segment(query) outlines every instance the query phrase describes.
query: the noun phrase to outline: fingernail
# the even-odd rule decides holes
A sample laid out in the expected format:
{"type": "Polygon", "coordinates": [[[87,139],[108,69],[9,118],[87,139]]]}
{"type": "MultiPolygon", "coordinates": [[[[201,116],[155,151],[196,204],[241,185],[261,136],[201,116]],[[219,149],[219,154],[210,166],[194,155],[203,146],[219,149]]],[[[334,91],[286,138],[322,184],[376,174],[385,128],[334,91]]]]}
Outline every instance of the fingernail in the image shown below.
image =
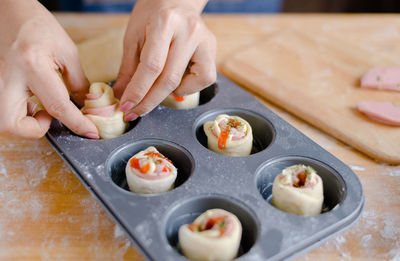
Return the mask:
{"type": "Polygon", "coordinates": [[[134,106],[134,104],[132,102],[128,101],[124,102],[120,107],[120,111],[125,112],[133,108],[134,106]]]}
{"type": "Polygon", "coordinates": [[[87,133],[85,136],[86,138],[91,139],[99,139],[99,136],[97,134],[93,133],[87,133]]]}
{"type": "Polygon", "coordinates": [[[138,115],[134,113],[130,113],[124,117],[125,122],[129,122],[134,120],[138,118],[138,115]]]}

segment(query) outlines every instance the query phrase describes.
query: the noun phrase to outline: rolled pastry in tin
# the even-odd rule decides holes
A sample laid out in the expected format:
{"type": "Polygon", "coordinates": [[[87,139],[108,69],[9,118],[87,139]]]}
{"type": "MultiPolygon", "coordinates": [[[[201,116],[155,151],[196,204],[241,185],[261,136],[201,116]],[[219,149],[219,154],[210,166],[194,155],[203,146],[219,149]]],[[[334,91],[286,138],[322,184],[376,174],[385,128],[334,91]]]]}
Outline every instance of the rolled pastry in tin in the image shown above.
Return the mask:
{"type": "Polygon", "coordinates": [[[220,114],[222,115],[218,115],[215,121],[206,122],[203,127],[208,141],[208,148],[213,151],[220,154],[231,156],[245,156],[250,155],[252,149],[253,137],[252,133],[252,129],[249,123],[242,118],[237,116],[231,116],[224,114],[220,114]]]}
{"type": "Polygon", "coordinates": [[[241,223],[235,215],[222,209],[210,209],[205,212],[195,219],[193,223],[181,226],[179,230],[179,242],[184,255],[191,260],[200,261],[218,261],[233,260],[237,255],[241,239],[242,231],[241,223]]]}
{"type": "Polygon", "coordinates": [[[201,93],[197,92],[192,94],[184,96],[179,96],[173,93],[172,93],[165,98],[161,104],[162,105],[166,107],[178,109],[189,109],[197,107],[199,104],[199,100],[200,94],[201,93]]]}
{"type": "Polygon", "coordinates": [[[129,125],[123,121],[123,113],[119,109],[119,101],[114,95],[112,88],[104,83],[98,82],[96,83],[92,83],[89,89],[89,93],[86,94],[86,98],[84,102],[84,106],[81,110],[86,117],[87,117],[95,124],[99,131],[99,136],[103,139],[108,139],[117,137],[123,134],[129,125]]]}
{"type": "Polygon", "coordinates": [[[177,176],[177,169],[170,160],[160,153],[159,153],[155,147],[151,146],[146,149],[136,154],[130,158],[126,167],[126,176],[129,189],[133,192],[143,194],[150,194],[166,192],[172,189],[177,176]]]}
{"type": "Polygon", "coordinates": [[[284,169],[274,180],[272,192],[272,204],[278,208],[286,212],[298,215],[309,216],[317,215],[321,213],[324,198],[323,195],[323,184],[322,180],[313,168],[303,165],[295,165],[284,169]]]}

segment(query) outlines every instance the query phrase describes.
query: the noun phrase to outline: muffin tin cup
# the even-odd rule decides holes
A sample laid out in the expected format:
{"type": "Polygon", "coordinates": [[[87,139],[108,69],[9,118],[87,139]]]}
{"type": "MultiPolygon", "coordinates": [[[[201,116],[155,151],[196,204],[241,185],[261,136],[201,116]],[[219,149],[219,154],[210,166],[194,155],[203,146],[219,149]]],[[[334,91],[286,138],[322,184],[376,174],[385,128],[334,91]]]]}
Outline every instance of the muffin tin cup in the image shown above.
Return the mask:
{"type": "MultiPolygon", "coordinates": [[[[174,189],[180,186],[186,182],[193,172],[194,168],[194,160],[190,153],[182,147],[177,144],[163,140],[157,139],[146,139],[123,145],[112,152],[105,165],[107,171],[115,185],[131,194],[126,179],[125,169],[128,162],[131,157],[141,151],[144,150],[150,146],[156,147],[159,152],[173,162],[175,167],[180,170],[174,185],[174,189]]],[[[145,194],[144,196],[149,196],[149,194],[145,194]]],[[[136,195],[142,195],[141,193],[136,195]]]]}
{"type": "Polygon", "coordinates": [[[59,121],[54,121],[47,135],[49,141],[74,172],[127,234],[147,260],[187,260],[180,253],[176,243],[176,233],[179,225],[192,221],[205,210],[212,208],[222,208],[237,215],[243,226],[242,246],[238,260],[277,260],[295,256],[319,244],[334,234],[355,222],[360,215],[364,202],[364,198],[361,185],[357,177],[347,166],[276,115],[226,78],[219,74],[217,83],[202,92],[203,101],[199,107],[187,110],[177,110],[159,106],[140,120],[125,134],[117,138],[109,140],[90,140],[73,135],[59,121]],[[326,189],[324,190],[326,211],[320,215],[309,217],[298,216],[281,211],[269,203],[270,191],[273,180],[285,167],[295,164],[305,164],[314,167],[320,174],[326,189]],[[124,172],[126,163],[134,154],[150,145],[154,146],[162,153],[173,161],[178,169],[178,177],[173,190],[155,195],[145,195],[133,193],[127,190],[124,172]],[[211,151],[205,146],[202,125],[205,121],[212,120],[220,113],[235,114],[251,123],[256,141],[253,145],[254,149],[252,155],[241,157],[232,157],[218,154],[211,151]]]}
{"type": "Polygon", "coordinates": [[[248,252],[253,246],[257,240],[260,227],[259,222],[254,213],[241,202],[232,198],[217,194],[213,195],[204,195],[193,197],[182,202],[179,202],[175,205],[167,212],[164,223],[165,231],[165,237],[170,245],[177,253],[177,259],[181,253],[178,241],[178,233],[180,226],[191,223],[206,210],[216,208],[223,209],[232,213],[239,219],[242,225],[242,237],[238,253],[238,257],[242,256],[248,252]]]}

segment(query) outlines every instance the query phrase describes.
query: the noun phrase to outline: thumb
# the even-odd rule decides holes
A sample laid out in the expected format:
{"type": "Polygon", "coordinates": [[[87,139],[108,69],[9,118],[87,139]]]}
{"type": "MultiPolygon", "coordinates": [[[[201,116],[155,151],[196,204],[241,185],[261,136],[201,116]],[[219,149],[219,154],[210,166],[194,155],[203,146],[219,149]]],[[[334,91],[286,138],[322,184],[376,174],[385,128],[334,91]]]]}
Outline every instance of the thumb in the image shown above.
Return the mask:
{"type": "Polygon", "coordinates": [[[90,138],[98,138],[98,131],[94,123],[84,116],[78,108],[70,101],[68,93],[62,81],[55,71],[49,65],[47,68],[42,70],[38,73],[33,72],[30,76],[30,87],[32,91],[40,100],[48,113],[59,120],[64,124],[72,131],[76,134],[90,138]]]}

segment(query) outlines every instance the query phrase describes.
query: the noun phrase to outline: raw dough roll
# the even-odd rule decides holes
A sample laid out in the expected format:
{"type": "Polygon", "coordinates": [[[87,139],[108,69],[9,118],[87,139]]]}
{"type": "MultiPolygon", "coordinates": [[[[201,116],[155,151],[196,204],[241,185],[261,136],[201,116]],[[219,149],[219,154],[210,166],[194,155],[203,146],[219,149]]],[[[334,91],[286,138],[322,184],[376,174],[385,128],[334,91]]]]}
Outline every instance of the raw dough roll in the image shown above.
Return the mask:
{"type": "Polygon", "coordinates": [[[113,91],[111,87],[104,83],[99,82],[97,83],[92,83],[90,87],[89,91],[84,102],[84,106],[81,110],[85,116],[92,120],[97,127],[99,131],[99,136],[104,139],[108,139],[117,137],[123,134],[128,126],[128,123],[125,123],[123,119],[123,113],[119,109],[119,100],[114,97],[113,91]]]}
{"type": "Polygon", "coordinates": [[[245,156],[250,155],[252,149],[253,137],[252,133],[252,129],[249,123],[243,119],[237,116],[231,116],[224,114],[222,114],[217,116],[216,120],[212,122],[206,122],[203,127],[208,140],[208,148],[213,151],[220,154],[231,156],[245,156]]]}
{"type": "Polygon", "coordinates": [[[134,155],[128,162],[126,166],[126,176],[128,185],[131,191],[136,193],[147,194],[160,193],[168,191],[172,189],[177,176],[177,170],[170,160],[157,151],[155,147],[151,146],[146,149],[134,155]]]}
{"type": "Polygon", "coordinates": [[[160,104],[166,107],[178,109],[189,109],[197,107],[199,104],[199,99],[200,95],[199,92],[198,92],[185,96],[178,96],[172,93],[164,99],[164,101],[160,104]]]}
{"type": "Polygon", "coordinates": [[[272,192],[272,204],[278,208],[286,212],[298,215],[309,216],[317,215],[321,213],[323,201],[323,184],[322,180],[313,168],[303,165],[294,165],[283,170],[274,180],[272,192]]]}
{"type": "Polygon", "coordinates": [[[181,226],[179,230],[179,242],[183,253],[188,259],[199,261],[214,261],[233,260],[237,255],[241,239],[242,229],[241,223],[236,216],[229,212],[221,209],[210,209],[205,212],[195,219],[193,223],[181,226]]]}

